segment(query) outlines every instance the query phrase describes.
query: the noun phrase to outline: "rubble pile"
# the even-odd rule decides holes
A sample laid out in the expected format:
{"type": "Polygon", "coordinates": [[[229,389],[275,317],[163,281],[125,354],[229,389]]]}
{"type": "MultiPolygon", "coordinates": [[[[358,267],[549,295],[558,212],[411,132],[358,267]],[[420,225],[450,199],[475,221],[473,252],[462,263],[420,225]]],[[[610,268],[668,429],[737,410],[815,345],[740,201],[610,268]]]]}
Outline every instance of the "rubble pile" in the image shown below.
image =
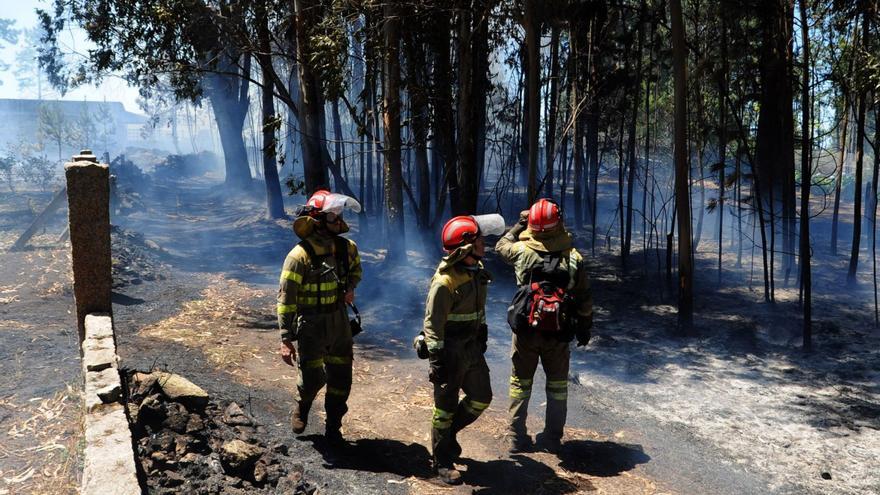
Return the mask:
{"type": "Polygon", "coordinates": [[[137,285],[145,281],[164,280],[169,272],[169,267],[158,259],[166,252],[154,242],[146,239],[142,234],[113,225],[111,229],[111,240],[113,289],[133,285],[137,285]]]}
{"type": "Polygon", "coordinates": [[[251,493],[313,495],[317,488],[304,480],[302,466],[293,462],[284,444],[265,442],[266,430],[255,421],[253,417],[235,402],[220,404],[211,400],[204,390],[179,375],[158,371],[147,373],[126,371],[129,414],[140,468],[146,479],[147,491],[156,494],[227,494],[234,495],[251,493]]]}

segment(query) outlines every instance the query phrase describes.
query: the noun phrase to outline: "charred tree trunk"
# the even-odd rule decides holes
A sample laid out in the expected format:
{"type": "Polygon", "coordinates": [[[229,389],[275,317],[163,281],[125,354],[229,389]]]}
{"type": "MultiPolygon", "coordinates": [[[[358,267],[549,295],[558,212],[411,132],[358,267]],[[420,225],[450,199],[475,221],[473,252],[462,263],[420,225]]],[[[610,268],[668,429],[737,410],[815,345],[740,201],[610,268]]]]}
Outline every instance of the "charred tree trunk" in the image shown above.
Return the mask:
{"type": "MultiPolygon", "coordinates": [[[[810,228],[810,198],[812,174],[811,168],[812,154],[811,110],[810,89],[810,50],[809,27],[805,1],[799,1],[803,54],[802,89],[802,99],[801,103],[802,113],[801,188],[800,254],[801,280],[803,291],[803,346],[805,350],[810,350],[812,341],[811,304],[811,261],[809,236],[810,228]]],[[[877,170],[875,166],[874,175],[874,187],[876,192],[877,170]]]]}
{"type": "Polygon", "coordinates": [[[546,175],[544,181],[544,195],[548,197],[553,197],[554,170],[557,120],[559,92],[559,76],[560,72],[559,51],[560,30],[558,26],[554,25],[551,29],[550,46],[550,53],[551,63],[549,81],[549,96],[550,100],[549,105],[547,127],[545,138],[546,157],[545,161],[546,171],[546,175]]]}
{"type": "Polygon", "coordinates": [[[674,82],[674,149],[676,209],[678,217],[678,251],[679,255],[678,272],[678,320],[680,332],[691,333],[693,318],[693,274],[691,241],[691,223],[689,189],[689,173],[687,149],[687,58],[682,13],[681,0],[670,0],[670,5],[674,82]]]}
{"type": "Polygon", "coordinates": [[[622,257],[622,265],[626,268],[626,259],[630,253],[632,241],[633,207],[633,196],[637,165],[636,148],[636,139],[638,111],[641,102],[639,94],[642,77],[642,50],[644,42],[644,29],[645,5],[642,1],[638,24],[638,38],[636,52],[636,72],[634,88],[632,90],[632,109],[630,121],[628,141],[628,166],[626,216],[624,247],[622,257]]]}
{"type": "Polygon", "coordinates": [[[385,207],[388,229],[388,261],[398,261],[406,259],[401,160],[401,140],[400,117],[401,111],[400,88],[400,19],[394,2],[388,2],[384,7],[384,89],[383,93],[384,151],[384,167],[385,171],[384,184],[385,207]]]}
{"type": "MultiPolygon", "coordinates": [[[[853,238],[847,278],[848,283],[852,284],[856,282],[861,235],[861,193],[863,170],[866,110],[868,95],[867,90],[859,89],[856,141],[856,175],[854,189],[853,238]]],[[[864,13],[862,24],[862,46],[868,46],[869,34],[869,23],[868,14],[864,13]]]]}
{"type": "MultiPolygon", "coordinates": [[[[443,169],[441,177],[445,178],[443,186],[448,192],[451,211],[455,214],[463,211],[461,193],[459,184],[455,135],[454,109],[451,89],[453,84],[451,58],[450,42],[451,19],[446,9],[439,9],[435,17],[434,27],[430,41],[434,58],[434,120],[432,126],[434,138],[437,146],[436,152],[443,169]]],[[[442,206],[435,212],[435,223],[444,210],[442,206]]],[[[438,194],[438,198],[442,197],[443,193],[442,187],[438,194]]]]}
{"type": "Polygon", "coordinates": [[[525,40],[527,51],[527,59],[526,82],[528,106],[527,120],[528,124],[528,200],[529,204],[533,203],[536,199],[539,134],[539,122],[540,106],[539,102],[540,78],[539,62],[540,48],[539,22],[536,18],[535,5],[535,0],[525,0],[524,18],[525,40]]]}
{"type": "Polygon", "coordinates": [[[294,0],[294,5],[296,32],[296,54],[298,63],[300,90],[300,101],[299,122],[302,135],[301,143],[302,147],[304,174],[307,196],[322,187],[327,187],[328,183],[327,171],[323,161],[322,152],[324,145],[323,127],[321,120],[323,102],[320,93],[320,88],[309,62],[311,49],[309,43],[308,29],[314,25],[317,6],[313,4],[313,0],[294,0]]]}
{"type": "Polygon", "coordinates": [[[571,22],[570,40],[571,52],[569,63],[570,75],[569,79],[570,89],[570,124],[572,128],[572,141],[574,177],[573,184],[574,222],[576,226],[580,227],[584,224],[583,211],[584,157],[583,140],[583,124],[584,120],[582,107],[584,95],[581,79],[581,73],[584,63],[582,56],[583,32],[579,22],[571,22]]]}
{"type": "Polygon", "coordinates": [[[418,186],[418,195],[417,219],[419,227],[427,229],[430,222],[430,208],[431,196],[430,175],[427,151],[428,127],[428,100],[427,89],[428,85],[425,72],[426,62],[423,45],[414,32],[409,32],[404,45],[407,51],[408,67],[407,85],[410,104],[412,132],[415,155],[416,174],[418,186]]]}
{"type": "MultiPolygon", "coordinates": [[[[831,231],[831,244],[830,248],[833,255],[837,255],[839,210],[843,176],[843,172],[847,158],[848,140],[847,134],[848,128],[850,108],[848,91],[844,87],[843,92],[843,117],[842,128],[840,138],[840,155],[835,176],[835,184],[834,201],[831,231]]],[[[850,63],[850,74],[852,67],[852,63],[850,63]]]]}
{"type": "Polygon", "coordinates": [[[728,78],[729,68],[727,48],[727,31],[726,14],[722,11],[721,26],[721,61],[722,67],[719,75],[718,85],[719,97],[718,158],[719,188],[717,208],[718,212],[718,232],[717,236],[718,250],[717,268],[718,272],[718,284],[722,284],[723,278],[722,266],[723,248],[723,235],[725,204],[725,177],[727,153],[727,138],[726,101],[728,97],[728,78]]]}
{"type": "Polygon", "coordinates": [[[761,81],[760,112],[755,156],[758,178],[761,185],[760,195],[765,199],[770,223],[771,244],[769,277],[770,299],[774,299],[775,222],[778,217],[783,221],[783,242],[784,250],[788,249],[791,224],[794,218],[793,180],[794,176],[794,156],[791,70],[792,14],[791,6],[788,0],[774,0],[764,3],[761,14],[762,24],[762,44],[760,70],[761,81]]]}

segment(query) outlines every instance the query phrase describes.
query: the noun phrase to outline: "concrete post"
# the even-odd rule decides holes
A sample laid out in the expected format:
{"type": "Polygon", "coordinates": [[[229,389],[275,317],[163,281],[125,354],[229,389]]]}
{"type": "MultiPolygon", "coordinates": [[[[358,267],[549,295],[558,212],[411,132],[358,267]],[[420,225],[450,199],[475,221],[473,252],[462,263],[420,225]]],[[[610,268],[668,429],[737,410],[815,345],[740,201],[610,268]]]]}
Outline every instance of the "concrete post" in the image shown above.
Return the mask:
{"type": "Polygon", "coordinates": [[[111,287],[112,283],[109,204],[110,195],[109,176],[109,165],[100,164],[90,150],[83,150],[80,154],[72,157],[72,161],[65,164],[68,198],[69,224],[75,299],[79,340],[82,344],[85,334],[85,318],[88,313],[112,314],[111,297],[111,287]]]}

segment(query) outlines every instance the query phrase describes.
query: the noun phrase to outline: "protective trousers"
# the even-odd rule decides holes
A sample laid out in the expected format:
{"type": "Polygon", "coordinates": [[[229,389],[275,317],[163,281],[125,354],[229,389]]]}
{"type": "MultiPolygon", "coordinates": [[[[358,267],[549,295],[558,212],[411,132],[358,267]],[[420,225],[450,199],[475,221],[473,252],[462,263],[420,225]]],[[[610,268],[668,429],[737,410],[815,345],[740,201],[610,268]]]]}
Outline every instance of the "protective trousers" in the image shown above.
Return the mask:
{"type": "Polygon", "coordinates": [[[342,307],[334,312],[299,315],[298,326],[298,360],[300,372],[297,384],[301,406],[307,411],[322,386],[327,385],[325,403],[327,431],[338,430],[341,426],[342,418],[348,410],[346,402],[349,396],[352,382],[352,369],[353,343],[348,316],[342,307]]]}
{"type": "Polygon", "coordinates": [[[492,397],[489,370],[479,343],[474,337],[462,342],[446,338],[444,357],[448,378],[446,383],[434,384],[434,406],[432,422],[432,449],[435,468],[452,467],[454,459],[462,452],[456,438],[457,433],[475,421],[490,404],[492,397]],[[465,392],[465,397],[459,401],[459,390],[465,392]]]}
{"type": "Polygon", "coordinates": [[[514,334],[512,342],[512,369],[509,392],[510,400],[510,430],[514,435],[523,436],[527,434],[526,423],[529,399],[531,395],[533,380],[539,358],[546,376],[546,389],[547,403],[544,433],[552,438],[561,439],[567,415],[567,395],[570,348],[569,342],[563,342],[554,337],[535,332],[520,335],[514,334]]]}

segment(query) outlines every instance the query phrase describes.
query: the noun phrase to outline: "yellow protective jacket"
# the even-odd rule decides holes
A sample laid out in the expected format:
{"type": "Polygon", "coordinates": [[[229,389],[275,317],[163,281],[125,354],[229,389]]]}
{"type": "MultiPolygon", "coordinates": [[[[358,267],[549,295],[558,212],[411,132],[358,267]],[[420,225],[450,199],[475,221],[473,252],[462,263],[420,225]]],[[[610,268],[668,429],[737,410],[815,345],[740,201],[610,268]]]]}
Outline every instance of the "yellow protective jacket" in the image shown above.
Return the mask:
{"type": "Polygon", "coordinates": [[[483,267],[482,263],[469,267],[460,262],[466,255],[460,248],[442,260],[432,278],[427,298],[423,329],[429,353],[445,348],[446,339],[457,339],[466,340],[477,337],[481,323],[485,324],[485,306],[488,286],[492,277],[483,267]]]}
{"type": "Polygon", "coordinates": [[[496,252],[508,263],[514,266],[517,285],[525,284],[532,268],[542,263],[542,257],[548,253],[559,252],[561,256],[560,267],[569,272],[569,285],[566,290],[574,299],[578,315],[591,322],[592,316],[592,292],[584,260],[580,253],[573,247],[570,234],[561,227],[550,232],[540,233],[535,233],[527,229],[519,234],[518,240],[514,240],[510,232],[500,238],[495,247],[496,252]]]}
{"type": "Polygon", "coordinates": [[[280,278],[277,306],[278,321],[282,339],[294,341],[297,337],[297,320],[299,316],[317,313],[327,313],[340,309],[343,303],[344,290],[353,290],[362,278],[361,262],[356,244],[352,240],[345,239],[348,249],[349,270],[340,281],[336,263],[334,236],[328,237],[313,233],[301,242],[309,242],[321,263],[315,268],[306,250],[298,243],[286,256],[280,278]]]}

